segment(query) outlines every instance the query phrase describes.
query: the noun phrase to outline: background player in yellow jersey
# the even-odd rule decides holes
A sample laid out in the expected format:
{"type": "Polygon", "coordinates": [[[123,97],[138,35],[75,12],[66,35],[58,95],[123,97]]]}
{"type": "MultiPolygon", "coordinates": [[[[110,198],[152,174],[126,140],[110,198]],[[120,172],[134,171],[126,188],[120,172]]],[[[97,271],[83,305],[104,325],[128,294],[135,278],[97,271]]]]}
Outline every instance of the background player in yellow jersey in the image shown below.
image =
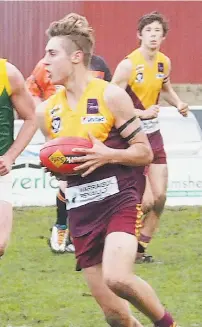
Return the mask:
{"type": "Polygon", "coordinates": [[[69,201],[67,205],[71,232],[74,242],[78,269],[83,269],[85,277],[92,294],[102,309],[109,325],[119,327],[142,327],[142,324],[132,317],[127,300],[150,318],[156,327],[177,327],[172,318],[160,303],[155,293],[147,283],[133,274],[133,263],[135,259],[137,247],[136,233],[138,233],[140,214],[139,206],[144,190],[144,165],[152,162],[152,152],[147,138],[140,125],[140,121],[134,114],[134,109],[132,101],[125,91],[115,85],[93,78],[88,69],[88,65],[92,54],[94,41],[92,28],[82,23],[83,17],[76,14],[70,14],[63,20],[51,24],[48,31],[49,41],[46,47],[46,53],[44,61],[53,83],[62,85],[66,88],[58,92],[37,108],[37,113],[40,127],[46,137],[53,138],[64,136],[73,136],[90,137],[93,143],[93,149],[79,149],[85,155],[78,160],[83,163],[76,168],[78,175],[67,177],[68,187],[66,192],[69,201]]]}
{"type": "Polygon", "coordinates": [[[0,257],[3,255],[8,242],[12,227],[12,183],[10,171],[15,160],[27,145],[30,141],[36,130],[35,106],[31,96],[26,88],[23,76],[16,67],[9,63],[4,59],[0,59],[0,257]],[[14,107],[20,117],[25,121],[15,141],[13,140],[14,112],[13,111],[14,107]]]}
{"type": "Polygon", "coordinates": [[[158,224],[158,221],[165,205],[168,176],[166,158],[162,137],[159,128],[158,116],[159,108],[158,103],[160,92],[162,92],[165,99],[169,104],[175,106],[181,115],[186,116],[188,111],[188,105],[182,102],[173,89],[170,82],[171,63],[169,58],[159,51],[162,42],[165,38],[168,30],[168,26],[164,17],[159,12],[152,12],[141,17],[138,23],[138,30],[137,34],[140,41],[140,47],[127,56],[117,67],[113,77],[112,81],[127,91],[133,101],[136,113],[142,121],[142,126],[148,137],[154,154],[153,162],[149,166],[147,170],[147,183],[145,193],[143,199],[143,210],[146,214],[140,236],[138,250],[142,258],[149,261],[151,257],[144,255],[145,250],[153,235],[158,224]]]}

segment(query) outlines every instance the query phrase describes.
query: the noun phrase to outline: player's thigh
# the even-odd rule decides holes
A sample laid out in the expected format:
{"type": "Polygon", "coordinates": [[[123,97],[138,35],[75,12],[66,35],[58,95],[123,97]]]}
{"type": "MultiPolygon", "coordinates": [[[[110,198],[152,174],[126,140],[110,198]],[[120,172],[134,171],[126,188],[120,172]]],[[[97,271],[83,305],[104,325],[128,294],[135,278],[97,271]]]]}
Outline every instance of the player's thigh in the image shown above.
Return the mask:
{"type": "Polygon", "coordinates": [[[107,231],[105,239],[103,255],[103,274],[105,279],[110,280],[111,278],[118,282],[119,282],[127,276],[132,273],[133,265],[135,260],[137,249],[138,242],[137,238],[140,234],[141,222],[142,214],[141,205],[137,203],[132,207],[119,210],[112,216],[110,221],[107,227],[107,231]]]}
{"type": "Polygon", "coordinates": [[[150,164],[148,172],[148,177],[153,195],[154,201],[161,196],[165,195],[166,193],[168,181],[168,171],[167,164],[150,164]]]}
{"type": "Polygon", "coordinates": [[[129,307],[127,301],[124,300],[120,298],[112,292],[106,284],[103,278],[102,266],[101,264],[90,267],[83,270],[84,271],[84,275],[91,293],[95,299],[102,309],[106,316],[108,316],[111,314],[115,313],[130,314],[129,307]]]}
{"type": "Polygon", "coordinates": [[[105,240],[104,250],[103,255],[103,275],[106,282],[109,286],[113,281],[116,283],[123,282],[127,276],[131,274],[133,269],[134,263],[136,257],[137,249],[138,242],[136,236],[125,232],[115,232],[108,234],[105,240]]]}

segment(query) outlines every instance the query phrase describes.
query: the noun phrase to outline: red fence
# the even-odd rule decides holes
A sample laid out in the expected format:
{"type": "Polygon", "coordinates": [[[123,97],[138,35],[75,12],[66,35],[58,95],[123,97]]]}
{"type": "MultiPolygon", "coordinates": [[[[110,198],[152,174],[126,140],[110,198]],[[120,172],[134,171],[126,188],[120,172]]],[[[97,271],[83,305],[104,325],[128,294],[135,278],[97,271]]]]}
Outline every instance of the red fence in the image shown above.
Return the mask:
{"type": "Polygon", "coordinates": [[[167,38],[164,42],[162,49],[171,59],[173,68],[172,77],[172,81],[176,83],[200,83],[202,79],[202,66],[201,62],[202,54],[202,20],[201,16],[202,8],[202,2],[155,1],[154,2],[136,1],[107,2],[103,1],[88,2],[66,1],[5,1],[0,3],[0,55],[7,58],[19,67],[27,77],[38,60],[43,56],[46,39],[44,32],[50,22],[62,17],[69,12],[74,11],[86,15],[96,32],[96,52],[104,57],[113,71],[119,61],[127,54],[137,46],[136,30],[137,26],[137,21],[140,16],[150,11],[157,10],[165,14],[170,23],[170,30],[167,38]]]}

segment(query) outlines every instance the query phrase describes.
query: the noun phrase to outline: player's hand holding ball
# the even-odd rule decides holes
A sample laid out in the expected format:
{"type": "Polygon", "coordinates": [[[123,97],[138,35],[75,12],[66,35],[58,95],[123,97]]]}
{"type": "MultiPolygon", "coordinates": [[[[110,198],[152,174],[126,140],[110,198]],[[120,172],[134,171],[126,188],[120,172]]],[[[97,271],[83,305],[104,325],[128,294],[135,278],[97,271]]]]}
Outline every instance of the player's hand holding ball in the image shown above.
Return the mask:
{"type": "Polygon", "coordinates": [[[77,153],[83,153],[83,157],[75,158],[73,160],[74,163],[83,163],[73,169],[76,172],[81,172],[81,176],[84,177],[88,175],[98,168],[113,161],[113,156],[114,152],[112,148],[107,147],[106,145],[96,138],[93,135],[89,134],[89,137],[94,147],[90,148],[75,148],[74,147],[73,152],[77,153]]]}

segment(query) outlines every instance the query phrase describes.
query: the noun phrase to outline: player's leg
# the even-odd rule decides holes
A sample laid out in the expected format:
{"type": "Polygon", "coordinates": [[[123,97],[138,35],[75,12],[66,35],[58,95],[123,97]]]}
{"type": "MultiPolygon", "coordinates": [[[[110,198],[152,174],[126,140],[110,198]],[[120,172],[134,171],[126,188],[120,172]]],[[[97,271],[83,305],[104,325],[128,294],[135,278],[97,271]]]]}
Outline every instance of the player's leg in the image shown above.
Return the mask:
{"type": "Polygon", "coordinates": [[[94,230],[86,235],[74,238],[75,250],[77,262],[77,270],[83,269],[85,277],[87,281],[90,290],[93,296],[101,308],[109,325],[113,327],[143,327],[132,315],[129,308],[127,301],[121,299],[112,292],[103,280],[101,263],[102,259],[104,245],[104,241],[106,233],[106,227],[108,223],[107,221],[104,221],[102,225],[97,226],[94,230]]]}
{"type": "MultiPolygon", "coordinates": [[[[150,183],[148,175],[148,171],[147,169],[146,181],[146,185],[143,197],[142,204],[142,210],[143,214],[148,214],[146,213],[150,212],[154,205],[154,199],[153,194],[150,183]]],[[[148,168],[149,170],[149,167],[148,168]]]]}
{"type": "MultiPolygon", "coordinates": [[[[142,245],[142,251],[146,250],[146,249],[153,236],[155,231],[158,227],[160,215],[162,214],[164,207],[166,199],[166,195],[168,178],[168,170],[166,164],[151,164],[148,171],[148,178],[151,190],[152,190],[153,198],[154,202],[153,207],[145,216],[143,221],[143,225],[140,236],[139,241],[139,250],[142,245]]],[[[143,209],[144,207],[144,201],[147,201],[145,197],[143,197],[143,209]]]]}
{"type": "MultiPolygon", "coordinates": [[[[106,238],[103,256],[103,275],[104,281],[113,292],[120,297],[128,301],[149,318],[153,322],[155,327],[172,327],[176,326],[174,321],[170,314],[167,312],[159,300],[153,289],[143,280],[133,274],[134,258],[135,260],[138,242],[134,235],[123,232],[110,232],[106,238]]],[[[118,222],[116,218],[116,226],[118,222]]]]}
{"type": "Polygon", "coordinates": [[[101,264],[88,268],[84,269],[84,275],[87,282],[89,288],[93,296],[101,308],[105,316],[105,318],[108,324],[113,327],[143,327],[141,323],[136,320],[132,315],[127,301],[124,300],[119,297],[113,292],[112,292],[106,284],[103,279],[102,272],[102,268],[101,264]]]}
{"type": "Polygon", "coordinates": [[[56,198],[57,216],[56,222],[52,229],[52,231],[50,239],[50,245],[52,250],[57,253],[64,253],[66,250],[66,248],[72,246],[72,251],[67,251],[70,252],[74,252],[74,248],[69,238],[68,219],[66,208],[65,191],[66,185],[66,181],[60,181],[59,184],[59,190],[56,198]]]}
{"type": "Polygon", "coordinates": [[[11,175],[9,174],[5,176],[0,176],[0,257],[2,257],[8,244],[8,243],[12,228],[13,213],[12,204],[12,184],[11,175]]]}

